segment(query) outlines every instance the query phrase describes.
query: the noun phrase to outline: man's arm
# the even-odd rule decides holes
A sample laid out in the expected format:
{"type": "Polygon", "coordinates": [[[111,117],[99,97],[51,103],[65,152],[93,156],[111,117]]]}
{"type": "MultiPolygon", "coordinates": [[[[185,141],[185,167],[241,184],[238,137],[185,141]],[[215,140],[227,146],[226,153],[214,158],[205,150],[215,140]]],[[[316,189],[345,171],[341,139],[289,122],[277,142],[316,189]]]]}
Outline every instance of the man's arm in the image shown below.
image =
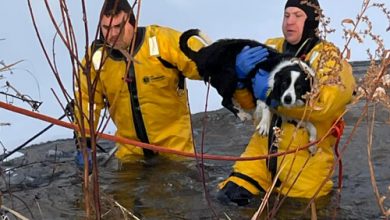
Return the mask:
{"type": "MultiPolygon", "coordinates": [[[[192,79],[199,80],[202,78],[199,74],[195,63],[191,60],[183,53],[179,47],[179,40],[181,33],[175,30],[169,28],[161,27],[158,32],[157,38],[159,43],[160,54],[162,58],[170,63],[176,67],[187,78],[192,79]]],[[[188,42],[189,47],[196,51],[205,46],[205,44],[201,42],[198,38],[192,37],[188,42]]]]}
{"type": "MultiPolygon", "coordinates": [[[[75,101],[75,119],[74,123],[81,128],[81,123],[85,129],[89,129],[90,125],[89,121],[93,120],[94,127],[93,130],[95,131],[97,127],[99,121],[101,109],[104,107],[103,96],[100,82],[98,79],[93,86],[94,81],[98,75],[94,69],[93,64],[88,74],[86,71],[85,73],[81,67],[79,73],[79,80],[76,79],[74,83],[75,101]],[[92,115],[91,114],[90,108],[93,108],[92,115]],[[88,78],[90,79],[90,83],[88,83],[88,78]],[[93,97],[91,101],[89,97],[93,97]],[[90,78],[86,75],[89,74],[90,78]]],[[[85,136],[89,137],[90,136],[88,132],[86,132],[85,136]]],[[[81,132],[78,132],[79,137],[81,132]]],[[[85,59],[83,63],[85,66],[85,59]]]]}
{"type": "Polygon", "coordinates": [[[352,73],[352,68],[348,62],[340,58],[337,48],[332,45],[323,45],[323,48],[317,48],[326,51],[325,54],[319,55],[312,65],[313,69],[317,71],[317,75],[320,85],[318,97],[313,98],[314,102],[310,104],[312,105],[290,109],[279,107],[278,110],[281,114],[297,119],[301,119],[305,116],[310,121],[314,122],[328,120],[334,118],[343,113],[347,105],[352,99],[353,92],[355,88],[355,80],[352,73]],[[327,83],[331,78],[336,80],[332,83],[327,83]]]}

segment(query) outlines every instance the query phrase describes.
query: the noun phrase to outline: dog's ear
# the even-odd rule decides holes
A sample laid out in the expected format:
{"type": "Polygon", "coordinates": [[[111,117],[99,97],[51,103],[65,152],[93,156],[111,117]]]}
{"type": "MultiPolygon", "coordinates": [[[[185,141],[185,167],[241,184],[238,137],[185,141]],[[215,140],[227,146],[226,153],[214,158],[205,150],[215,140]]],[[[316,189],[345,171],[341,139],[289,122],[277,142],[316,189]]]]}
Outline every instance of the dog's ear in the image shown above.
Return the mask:
{"type": "Polygon", "coordinates": [[[270,85],[271,89],[272,88],[268,96],[267,95],[266,104],[269,106],[271,106],[272,102],[274,101],[280,102],[281,95],[281,77],[280,73],[278,73],[274,75],[273,85],[270,85]]]}
{"type": "Polygon", "coordinates": [[[277,103],[280,103],[280,97],[279,93],[274,90],[273,89],[267,97],[265,101],[266,105],[272,108],[274,108],[277,103]]]}

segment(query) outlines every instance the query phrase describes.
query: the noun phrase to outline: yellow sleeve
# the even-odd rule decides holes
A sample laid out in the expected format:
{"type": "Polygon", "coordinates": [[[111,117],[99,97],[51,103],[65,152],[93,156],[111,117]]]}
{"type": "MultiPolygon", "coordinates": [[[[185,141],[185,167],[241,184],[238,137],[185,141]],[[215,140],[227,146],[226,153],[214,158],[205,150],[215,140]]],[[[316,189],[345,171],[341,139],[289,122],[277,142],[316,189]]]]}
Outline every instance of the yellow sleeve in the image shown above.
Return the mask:
{"type": "Polygon", "coordinates": [[[319,90],[318,97],[313,98],[314,101],[307,107],[301,107],[289,109],[281,107],[277,110],[284,115],[301,120],[305,114],[307,120],[314,122],[317,122],[329,120],[335,120],[346,108],[346,106],[352,99],[353,92],[355,88],[355,80],[352,73],[352,67],[348,62],[340,58],[339,50],[334,46],[328,43],[321,43],[314,48],[308,55],[308,58],[311,62],[312,68],[316,71],[316,75],[319,85],[319,90]]]}
{"type": "Polygon", "coordinates": [[[247,89],[236,89],[233,95],[234,99],[240,104],[241,108],[248,111],[253,109],[257,106],[255,106],[254,98],[251,92],[247,89]]]}
{"type": "MultiPolygon", "coordinates": [[[[202,78],[199,74],[195,63],[191,60],[183,53],[179,47],[179,40],[181,33],[175,30],[169,28],[163,27],[159,27],[157,34],[160,52],[161,57],[169,62],[178,68],[183,74],[187,78],[192,79],[199,80],[202,78]]],[[[198,38],[192,37],[188,43],[189,47],[196,51],[205,46],[198,38]]]]}
{"type": "MultiPolygon", "coordinates": [[[[99,120],[101,110],[104,106],[103,95],[101,85],[99,80],[95,81],[95,86],[92,85],[97,76],[97,74],[94,69],[93,65],[91,65],[90,73],[83,72],[83,68],[80,68],[78,72],[79,80],[75,79],[74,83],[75,101],[75,119],[74,123],[79,126],[82,122],[84,124],[84,128],[89,129],[90,127],[88,122],[91,117],[89,109],[92,106],[94,110],[93,115],[94,130],[96,130],[99,120]],[[90,106],[89,97],[93,95],[92,105],[90,106]],[[90,79],[91,83],[90,82],[88,86],[88,74],[90,75],[90,79]]],[[[85,67],[86,62],[84,58],[83,62],[83,67],[85,67]]],[[[90,136],[88,132],[86,134],[87,137],[90,136]]]]}

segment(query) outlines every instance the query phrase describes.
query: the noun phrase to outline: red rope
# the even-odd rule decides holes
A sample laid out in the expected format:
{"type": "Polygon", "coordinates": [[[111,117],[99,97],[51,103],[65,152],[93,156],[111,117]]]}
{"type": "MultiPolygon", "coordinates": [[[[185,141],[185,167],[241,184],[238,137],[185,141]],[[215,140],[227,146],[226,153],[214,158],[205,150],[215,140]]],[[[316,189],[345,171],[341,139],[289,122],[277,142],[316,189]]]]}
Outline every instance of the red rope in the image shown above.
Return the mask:
{"type": "Polygon", "coordinates": [[[336,158],[337,156],[339,170],[338,171],[338,189],[340,193],[341,191],[343,179],[343,168],[342,159],[340,156],[339,147],[339,143],[344,130],[344,126],[345,124],[343,120],[339,120],[333,128],[333,130],[332,135],[336,137],[335,149],[336,158]]]}
{"type": "MultiPolygon", "coordinates": [[[[274,157],[295,153],[298,151],[306,149],[312,145],[318,143],[319,141],[312,142],[305,145],[296,149],[291,150],[272,154],[249,157],[226,156],[220,155],[212,155],[208,154],[196,155],[193,153],[185,152],[172,149],[151,144],[144,143],[137,141],[125,138],[119,136],[115,136],[102,133],[98,133],[97,137],[116,142],[124,144],[128,144],[148,149],[165,153],[170,153],[186,157],[197,158],[202,157],[205,159],[215,160],[236,161],[244,161],[257,160],[268,159],[274,157]]],[[[78,131],[79,127],[71,123],[62,121],[42,114],[11,105],[7,103],[0,101],[0,108],[1,108],[24,115],[41,120],[63,127],[78,131]]],[[[123,146],[126,147],[126,145],[123,146]]]]}

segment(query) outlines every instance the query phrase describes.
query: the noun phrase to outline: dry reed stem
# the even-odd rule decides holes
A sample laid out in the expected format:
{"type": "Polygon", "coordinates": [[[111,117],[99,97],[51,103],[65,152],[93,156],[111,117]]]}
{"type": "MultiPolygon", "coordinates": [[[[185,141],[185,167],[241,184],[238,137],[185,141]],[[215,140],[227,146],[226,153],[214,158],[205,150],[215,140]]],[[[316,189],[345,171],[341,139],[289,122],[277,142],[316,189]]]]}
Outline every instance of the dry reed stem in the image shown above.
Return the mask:
{"type": "Polygon", "coordinates": [[[317,212],[315,203],[313,203],[315,202],[311,203],[311,220],[317,220],[318,219],[317,216],[317,212]]]}
{"type": "Polygon", "coordinates": [[[1,208],[11,213],[16,217],[21,220],[29,220],[29,219],[18,212],[3,205],[1,205],[1,208]]]}
{"type": "Polygon", "coordinates": [[[254,214],[251,219],[253,220],[257,220],[261,215],[265,209],[265,208],[268,204],[268,201],[271,195],[274,190],[275,186],[280,175],[284,168],[285,168],[286,164],[282,164],[280,168],[277,172],[271,186],[267,189],[263,199],[258,209],[254,214]]]}
{"type": "MultiPolygon", "coordinates": [[[[386,93],[386,90],[389,89],[390,82],[390,78],[389,74],[384,74],[389,64],[389,52],[384,47],[383,41],[381,37],[372,33],[372,24],[367,16],[364,15],[369,7],[377,7],[383,11],[389,21],[390,21],[389,11],[385,9],[384,4],[374,4],[370,6],[370,1],[365,1],[363,2],[361,11],[355,21],[351,19],[347,19],[343,20],[342,24],[344,27],[344,37],[346,40],[341,56],[348,60],[350,57],[352,52],[349,47],[352,40],[356,40],[362,43],[364,38],[368,35],[377,44],[377,48],[375,51],[375,55],[371,55],[368,49],[368,52],[371,62],[370,68],[365,76],[364,85],[359,87],[359,91],[365,91],[365,97],[368,97],[369,95],[389,108],[390,104],[389,97],[386,93]],[[358,31],[358,27],[361,22],[365,23],[368,27],[363,31],[358,31]],[[382,66],[375,66],[374,57],[376,58],[380,57],[382,61],[382,66]],[[352,25],[352,29],[346,29],[346,25],[352,25]],[[384,87],[377,87],[379,83],[384,87]],[[373,72],[376,74],[369,74],[373,72]]],[[[342,86],[339,75],[338,74],[341,69],[341,65],[338,60],[332,55],[336,52],[330,51],[322,54],[319,69],[323,69],[325,64],[330,61],[333,61],[336,65],[327,73],[326,80],[320,82],[316,81],[313,85],[314,88],[312,93],[307,95],[310,101],[309,106],[316,110],[316,107],[312,105],[317,101],[319,91],[322,86],[342,86]]],[[[322,39],[326,39],[326,35],[334,32],[334,29],[329,28],[330,20],[321,13],[320,20],[322,29],[319,33],[322,39]]],[[[390,211],[384,209],[384,200],[387,198],[377,193],[376,196],[379,202],[379,205],[384,215],[388,216],[390,211]]],[[[344,143],[343,151],[345,151],[359,123],[358,121],[351,134],[345,144],[344,143]]],[[[270,218],[274,216],[284,200],[283,198],[273,209],[273,212],[270,218]]],[[[342,159],[342,153],[333,165],[334,169],[337,161],[342,159]]],[[[314,201],[315,197],[313,197],[306,210],[307,210],[314,201]]],[[[330,172],[328,177],[324,181],[324,182],[331,177],[332,172],[330,172]]],[[[375,174],[372,170],[371,177],[375,176],[375,174]]],[[[317,194],[322,186],[321,185],[316,194],[317,194]]],[[[361,118],[365,114],[363,111],[361,118]]],[[[376,193],[378,192],[375,184],[376,193]]],[[[264,199],[268,200],[269,196],[264,199]]],[[[308,112],[308,116],[310,116],[310,112],[308,112]]],[[[360,99],[356,99],[355,104],[358,100],[360,99]]],[[[375,181],[372,181],[374,186],[375,181]]]]}
{"type": "MultiPolygon", "coordinates": [[[[82,0],[81,4],[83,16],[85,43],[84,63],[80,60],[79,56],[77,43],[69,10],[67,9],[67,0],[60,0],[61,22],[59,22],[54,18],[53,10],[50,6],[48,1],[46,0],[44,2],[51,21],[57,32],[55,37],[59,36],[61,42],[67,49],[72,66],[74,87],[81,88],[79,74],[79,70],[82,70],[86,77],[89,101],[88,105],[89,109],[89,115],[94,115],[94,95],[100,74],[100,69],[108,56],[102,56],[101,60],[101,64],[96,77],[92,79],[90,70],[92,66],[92,54],[90,54],[90,43],[88,37],[89,30],[86,9],[86,1],[82,0]],[[62,23],[63,29],[59,28],[62,23]]],[[[89,130],[88,134],[86,124],[90,128],[95,127],[95,121],[93,117],[88,117],[83,112],[80,118],[75,117],[75,123],[79,126],[80,136],[79,141],[85,164],[84,171],[84,181],[83,188],[85,199],[85,206],[87,218],[93,215],[89,205],[93,201],[94,213],[97,219],[100,219],[101,213],[98,178],[98,170],[96,154],[96,150],[97,132],[102,132],[107,127],[109,119],[101,121],[97,131],[89,130]],[[87,135],[91,140],[92,163],[92,173],[93,189],[91,193],[90,188],[88,170],[88,158],[86,139],[87,135]]],[[[63,95],[69,104],[71,97],[63,87],[59,72],[56,65],[55,52],[53,49],[51,59],[48,55],[47,50],[41,39],[37,24],[36,24],[31,6],[30,0],[28,1],[30,12],[34,27],[47,61],[61,88],[63,95]]],[[[81,100],[81,90],[72,92],[80,98],[75,100],[75,109],[83,109],[81,100]]],[[[136,23],[137,27],[137,23],[140,9],[140,1],[136,1],[139,3],[136,23]]],[[[95,39],[98,38],[99,28],[96,28],[95,39]]],[[[132,58],[133,46],[129,57],[132,58]]],[[[115,102],[111,104],[111,108],[115,106],[115,102]]],[[[53,38],[53,47],[54,48],[55,38],[53,38]]],[[[103,51],[105,51],[106,44],[103,46],[103,51]]],[[[128,60],[130,64],[132,59],[128,60]]]]}
{"type": "Polygon", "coordinates": [[[11,64],[6,64],[2,61],[1,60],[0,65],[2,65],[2,67],[0,67],[0,72],[9,71],[11,71],[13,66],[14,66],[24,61],[22,60],[18,60],[20,61],[17,61],[11,64]]]}
{"type": "MultiPolygon", "coordinates": [[[[352,25],[353,29],[344,29],[344,34],[346,41],[344,48],[341,54],[345,58],[349,59],[352,52],[349,47],[351,40],[355,40],[359,42],[363,42],[366,36],[370,37],[373,41],[377,43],[378,47],[374,55],[367,51],[372,62],[368,71],[361,83],[359,90],[359,95],[357,101],[364,97],[369,102],[381,104],[388,108],[390,107],[390,99],[386,92],[389,88],[389,76],[386,70],[389,64],[389,59],[383,45],[383,41],[379,36],[372,33],[372,23],[368,17],[364,16],[366,10],[370,7],[375,7],[380,8],[390,21],[389,11],[384,6],[384,4],[374,4],[370,6],[370,1],[365,0],[363,4],[361,12],[355,21],[351,19],[345,19],[342,25],[352,25]],[[357,27],[362,22],[366,24],[367,28],[362,31],[358,31],[357,27]],[[379,65],[375,62],[375,58],[381,57],[381,53],[385,55],[381,58],[383,62],[379,65]]],[[[64,23],[65,33],[59,35],[64,45],[68,48],[71,61],[73,65],[73,71],[77,82],[77,77],[78,67],[86,69],[91,66],[89,60],[84,67],[79,59],[73,28],[66,5],[66,0],[61,0],[61,7],[62,19],[64,23]]],[[[330,72],[330,76],[326,82],[319,82],[315,88],[325,85],[339,85],[339,79],[336,73],[339,71],[336,64],[336,69],[332,72],[330,72]]],[[[52,68],[53,72],[56,76],[64,95],[68,100],[70,97],[63,88],[55,62],[55,58],[50,59],[46,52],[45,52],[48,62],[52,68]]],[[[327,34],[334,32],[334,29],[329,28],[330,19],[321,16],[323,29],[322,36],[325,39],[327,34]]],[[[384,215],[389,216],[390,210],[384,209],[384,202],[386,198],[377,193],[379,204],[384,215]]],[[[58,33],[62,33],[57,22],[52,17],[53,24],[56,28],[58,33]]],[[[84,16],[85,32],[88,32],[86,12],[84,10],[84,16]]],[[[311,96],[311,100],[315,100],[317,92],[320,90],[316,88],[311,96]]],[[[88,46],[89,42],[86,38],[86,53],[88,58],[88,46]]],[[[96,81],[90,85],[92,93],[96,81]]],[[[47,9],[51,14],[51,10],[46,0],[47,9]]],[[[375,174],[372,170],[371,177],[375,179],[375,174]]],[[[32,13],[31,14],[35,27],[36,25],[32,13]]],[[[94,162],[94,171],[98,169],[94,162]]],[[[41,41],[42,48],[45,51],[45,47],[41,41]]],[[[0,72],[7,70],[4,66],[0,72]]],[[[36,31],[39,39],[39,32],[36,27],[36,31]]],[[[85,10],[85,2],[83,1],[83,9],[85,10]]],[[[90,126],[95,123],[89,121],[90,126]]],[[[368,145],[368,151],[372,146],[368,145]]],[[[94,174],[95,180],[98,174],[94,174]]],[[[330,56],[330,54],[325,54],[325,56],[330,56]]],[[[95,190],[95,199],[97,195],[95,190]]],[[[374,122],[372,119],[371,126],[374,122]]],[[[85,124],[82,122],[77,124],[85,124]]],[[[372,130],[370,133],[372,138],[372,130]]],[[[93,142],[97,142],[94,138],[93,142]]],[[[266,202],[267,198],[262,202],[266,202]]],[[[85,138],[85,133],[82,132],[85,138]]],[[[97,150],[94,150],[94,155],[97,150]]],[[[375,180],[372,184],[375,185],[375,180]]]]}
{"type": "MultiPolygon", "coordinates": [[[[60,12],[61,10],[63,20],[62,21],[65,27],[65,35],[61,30],[53,15],[52,10],[49,5],[47,0],[45,2],[46,8],[51,20],[53,25],[57,31],[56,35],[60,36],[62,42],[68,50],[72,64],[73,74],[76,74],[77,70],[75,63],[80,66],[81,62],[78,57],[76,47],[77,49],[77,45],[75,42],[73,33],[74,33],[72,25],[69,18],[70,18],[69,13],[66,7],[66,1],[60,1],[60,12]]],[[[69,104],[71,97],[67,92],[64,87],[59,74],[58,69],[56,65],[53,48],[53,58],[51,59],[48,54],[47,50],[41,38],[41,35],[39,31],[38,26],[35,20],[34,13],[31,4],[30,0],[28,0],[28,4],[35,31],[47,61],[59,85],[64,96],[69,104]]],[[[85,205],[86,209],[87,217],[89,217],[91,212],[88,205],[85,205]]],[[[90,204],[89,203],[90,198],[89,193],[85,193],[86,200],[86,204],[90,204]]],[[[99,206],[98,204],[94,207],[99,213],[99,206]]],[[[84,178],[85,182],[88,183],[88,178],[84,178]]],[[[86,155],[86,151],[84,146],[84,155],[86,155]]],[[[84,188],[84,192],[88,192],[88,190],[84,188]]],[[[85,17],[86,16],[85,11],[83,11],[85,17]]],[[[52,43],[54,43],[55,36],[52,43]]],[[[90,184],[83,184],[88,186],[90,184]]],[[[99,198],[98,196],[94,198],[99,198]]],[[[85,35],[88,36],[88,33],[85,35]]],[[[86,159],[86,156],[83,158],[86,159]]],[[[98,200],[94,200],[98,202],[98,200]]]]}
{"type": "MultiPolygon", "coordinates": [[[[377,45],[374,55],[367,49],[367,53],[370,59],[370,65],[366,73],[359,83],[360,84],[357,90],[357,100],[365,99],[366,103],[365,111],[362,112],[361,119],[365,114],[368,119],[367,122],[367,131],[368,139],[367,148],[368,164],[370,172],[370,177],[376,199],[377,199],[379,208],[384,216],[389,217],[390,209],[385,207],[385,202],[386,197],[381,195],[378,189],[375,172],[371,155],[373,147],[373,139],[375,118],[376,106],[378,104],[384,106],[388,111],[390,108],[390,98],[387,93],[390,83],[390,77],[388,72],[390,56],[389,50],[385,48],[381,36],[374,34],[372,30],[373,24],[365,14],[368,8],[376,8],[382,11],[390,24],[390,12],[386,9],[384,4],[375,3],[371,4],[369,0],[363,1],[361,12],[358,14],[356,22],[350,19],[346,20],[342,23],[352,25],[352,29],[344,29],[344,35],[347,39],[347,43],[343,51],[349,51],[348,45],[352,39],[356,40],[361,44],[365,38],[368,37],[377,45]],[[358,25],[361,22],[366,24],[366,28],[358,31],[358,25]],[[373,103],[373,111],[370,117],[367,115],[369,107],[373,103]]],[[[386,31],[390,31],[388,27],[386,31]]]]}
{"type": "Polygon", "coordinates": [[[115,200],[110,196],[103,193],[102,194],[102,199],[108,202],[111,208],[110,209],[106,211],[106,213],[101,216],[103,217],[113,210],[112,209],[116,207],[119,208],[122,213],[122,217],[123,219],[127,219],[129,217],[136,220],[140,220],[140,218],[138,217],[133,213],[123,206],[117,201],[115,200]]]}

